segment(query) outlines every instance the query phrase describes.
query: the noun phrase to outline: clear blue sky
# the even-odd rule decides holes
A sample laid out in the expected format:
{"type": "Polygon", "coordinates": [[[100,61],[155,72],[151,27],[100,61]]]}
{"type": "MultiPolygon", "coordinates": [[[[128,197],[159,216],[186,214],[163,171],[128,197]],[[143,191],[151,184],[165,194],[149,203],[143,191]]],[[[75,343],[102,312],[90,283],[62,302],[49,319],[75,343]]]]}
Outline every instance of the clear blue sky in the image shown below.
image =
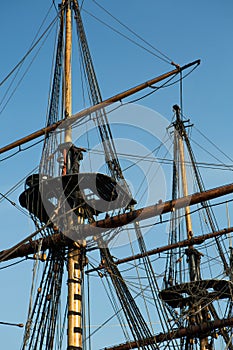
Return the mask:
{"type": "MultiPolygon", "coordinates": [[[[233,71],[232,67],[233,57],[232,35],[233,31],[233,4],[231,0],[217,1],[186,1],[122,0],[114,1],[100,0],[101,5],[130,28],[181,66],[200,57],[202,65],[183,81],[183,98],[184,114],[206,135],[232,159],[233,155],[232,140],[233,115],[232,92],[233,71]]],[[[83,18],[90,47],[103,97],[107,98],[134,85],[174,68],[167,63],[150,54],[98,22],[91,14],[133,38],[133,36],[113,20],[90,0],[85,0],[83,4],[83,18]]],[[[1,136],[0,145],[3,146],[40,128],[45,124],[54,37],[54,32],[52,32],[39,51],[27,73],[7,105],[3,102],[0,107],[1,136]]],[[[51,0],[32,1],[22,0],[9,3],[5,0],[1,5],[0,39],[1,51],[0,82],[24,55],[30,46],[50,6],[52,6],[47,25],[56,14],[51,0]]],[[[25,322],[32,266],[30,262],[25,262],[17,266],[0,271],[1,277],[0,304],[0,321],[25,322]]],[[[1,201],[0,206],[1,230],[1,250],[15,243],[34,230],[33,223],[6,201],[1,201]]],[[[40,157],[41,145],[1,163],[1,183],[0,192],[5,193],[38,164],[40,157]]],[[[172,105],[179,102],[179,89],[177,85],[169,89],[165,89],[140,102],[138,102],[157,111],[170,121],[172,117],[172,105]]],[[[22,335],[22,329],[0,326],[0,342],[3,349],[19,349],[20,339],[22,335]]],[[[209,187],[232,181],[232,177],[210,177],[209,187]]],[[[1,101],[7,89],[8,83],[0,87],[0,95],[1,101]]],[[[17,202],[18,195],[23,188],[22,187],[9,198],[17,202]]],[[[78,112],[80,102],[75,100],[74,112],[78,112]]],[[[35,50],[27,62],[34,57],[35,50]]],[[[77,89],[77,100],[80,94],[77,89]]]]}

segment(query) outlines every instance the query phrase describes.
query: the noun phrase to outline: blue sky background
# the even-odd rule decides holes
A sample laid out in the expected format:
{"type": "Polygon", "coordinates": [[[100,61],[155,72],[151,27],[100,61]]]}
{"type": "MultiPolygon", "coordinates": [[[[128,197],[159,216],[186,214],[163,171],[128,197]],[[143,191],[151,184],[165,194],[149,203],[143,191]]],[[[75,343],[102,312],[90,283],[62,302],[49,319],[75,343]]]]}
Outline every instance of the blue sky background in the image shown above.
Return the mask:
{"type": "MultiPolygon", "coordinates": [[[[233,160],[232,140],[233,114],[232,91],[233,71],[232,67],[233,57],[232,35],[233,31],[233,4],[231,0],[214,1],[162,1],[148,0],[142,1],[122,0],[114,1],[100,0],[100,4],[113,15],[177,63],[181,65],[200,58],[201,66],[183,81],[183,110],[185,115],[190,118],[197,128],[233,160]]],[[[136,39],[90,0],[85,0],[83,4],[83,18],[89,43],[102,93],[104,99],[172,69],[172,66],[143,50],[99,22],[87,12],[107,23],[131,38],[136,39]]],[[[45,123],[54,40],[53,30],[35,57],[33,52],[19,74],[20,77],[32,60],[31,67],[7,104],[4,95],[9,85],[9,80],[0,87],[0,112],[1,134],[0,145],[3,146],[34,131],[43,127],[45,123]]],[[[1,3],[0,40],[1,49],[0,64],[0,82],[4,79],[12,68],[18,63],[30,46],[48,10],[52,6],[50,13],[46,20],[47,26],[56,13],[51,0],[33,1],[23,0],[9,3],[5,1],[1,3]]],[[[25,322],[30,284],[31,263],[25,262],[15,267],[0,270],[1,278],[0,303],[0,321],[25,322]]],[[[1,250],[15,243],[34,230],[31,221],[5,200],[0,203],[1,250]]],[[[41,144],[8,160],[1,162],[1,193],[5,193],[37,165],[40,159],[41,144]]],[[[164,89],[139,103],[157,111],[170,121],[172,117],[172,104],[180,103],[179,86],[164,89]]],[[[1,347],[5,349],[19,349],[20,339],[22,335],[22,329],[0,326],[1,347]]],[[[208,175],[207,188],[232,181],[232,173],[208,175]]],[[[74,112],[82,108],[79,90],[75,87],[74,112]]],[[[17,202],[18,194],[24,189],[22,185],[10,198],[17,202]]],[[[205,161],[205,157],[200,151],[201,161],[205,161]]],[[[224,163],[233,164],[226,157],[224,163]]],[[[212,148],[211,153],[218,152],[212,148]]]]}

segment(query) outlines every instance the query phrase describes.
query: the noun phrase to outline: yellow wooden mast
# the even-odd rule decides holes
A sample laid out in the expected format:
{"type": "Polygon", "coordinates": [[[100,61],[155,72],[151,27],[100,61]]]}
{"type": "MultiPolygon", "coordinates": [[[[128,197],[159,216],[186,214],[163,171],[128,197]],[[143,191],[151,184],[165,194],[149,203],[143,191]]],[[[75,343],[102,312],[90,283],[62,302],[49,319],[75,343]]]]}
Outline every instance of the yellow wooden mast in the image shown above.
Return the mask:
{"type": "MultiPolygon", "coordinates": [[[[82,248],[80,243],[74,242],[73,246],[69,247],[67,267],[68,271],[68,321],[67,344],[67,349],[69,350],[82,349],[82,275],[82,267],[81,250],[82,248]]],[[[72,56],[72,17],[71,0],[63,1],[63,5],[65,9],[65,17],[66,21],[65,28],[65,48],[64,73],[65,75],[63,97],[64,95],[65,118],[70,118],[72,115],[72,70],[71,66],[72,56]]],[[[72,143],[72,130],[71,126],[68,126],[65,131],[64,138],[65,143],[72,143]]],[[[67,220],[69,229],[71,229],[74,224],[70,216],[65,219],[67,220]]],[[[83,216],[81,215],[77,217],[77,224],[81,224],[83,220],[83,216]]],[[[66,157],[66,153],[69,149],[64,149],[64,158],[66,157]]],[[[63,160],[66,164],[66,159],[63,160]]]]}

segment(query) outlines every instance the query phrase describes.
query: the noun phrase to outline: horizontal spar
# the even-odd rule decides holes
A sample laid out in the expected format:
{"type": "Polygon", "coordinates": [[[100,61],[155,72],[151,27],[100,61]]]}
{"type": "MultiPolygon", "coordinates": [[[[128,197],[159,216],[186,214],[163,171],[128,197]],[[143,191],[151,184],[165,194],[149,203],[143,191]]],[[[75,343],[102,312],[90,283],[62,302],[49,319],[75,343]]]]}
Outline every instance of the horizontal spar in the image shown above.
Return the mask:
{"type": "MultiPolygon", "coordinates": [[[[154,205],[139,209],[123,214],[111,217],[103,220],[97,221],[90,225],[91,227],[106,228],[110,229],[119,227],[130,223],[134,221],[134,220],[139,221],[145,220],[149,218],[170,212],[187,206],[191,206],[200,203],[219,197],[232,193],[233,193],[233,183],[227,185],[221,186],[216,188],[201,192],[195,193],[191,195],[174,200],[164,202],[154,205]]],[[[88,236],[88,227],[86,227],[83,234],[88,236]]]]}
{"type": "Polygon", "coordinates": [[[199,325],[194,325],[187,328],[180,328],[176,330],[173,330],[167,333],[161,333],[152,337],[141,340],[124,343],[117,345],[112,347],[104,348],[104,350],[129,350],[137,348],[141,345],[142,346],[148,346],[154,344],[181,338],[185,337],[194,338],[198,338],[217,329],[221,329],[229,326],[233,326],[233,318],[226,319],[219,319],[212,321],[204,322],[199,325]]]}
{"type": "MultiPolygon", "coordinates": [[[[223,235],[228,234],[233,232],[233,227],[228,227],[230,228],[225,228],[221,230],[194,237],[192,239],[188,239],[164,246],[149,250],[148,250],[144,253],[140,253],[120,259],[114,261],[114,265],[118,265],[130,262],[145,257],[162,253],[171,250],[182,247],[190,246],[194,245],[201,244],[207,240],[212,238],[216,238],[223,235]]],[[[88,273],[99,270],[103,269],[106,267],[103,263],[98,266],[85,272],[88,273]]]]}
{"type": "MultiPolygon", "coordinates": [[[[151,206],[143,208],[119,215],[95,222],[89,225],[87,224],[82,226],[82,238],[92,236],[95,232],[95,228],[102,229],[102,231],[127,225],[135,220],[140,221],[163,214],[167,213],[180,208],[200,203],[232,193],[233,193],[233,183],[212,189],[199,193],[195,193],[192,195],[174,200],[164,202],[151,206]]],[[[30,243],[25,243],[25,238],[23,244],[19,244],[7,250],[0,252],[0,261],[2,261],[25,256],[32,254],[37,251],[40,240],[30,241],[30,243]]],[[[44,250],[56,247],[56,245],[68,245],[73,241],[60,234],[54,234],[53,236],[49,236],[43,239],[41,249],[44,250]]],[[[29,236],[28,240],[33,238],[33,236],[39,233],[38,229],[35,233],[29,236]]]]}
{"type": "Polygon", "coordinates": [[[66,119],[61,120],[55,123],[34,132],[5,146],[0,149],[0,154],[1,154],[24,144],[44,135],[48,135],[50,133],[54,131],[61,126],[62,129],[67,127],[78,120],[93,113],[114,103],[122,100],[136,93],[176,74],[194,65],[199,65],[201,60],[197,60],[181,67],[177,67],[177,68],[164,74],[145,82],[125,91],[118,94],[100,103],[85,109],[66,119]]]}

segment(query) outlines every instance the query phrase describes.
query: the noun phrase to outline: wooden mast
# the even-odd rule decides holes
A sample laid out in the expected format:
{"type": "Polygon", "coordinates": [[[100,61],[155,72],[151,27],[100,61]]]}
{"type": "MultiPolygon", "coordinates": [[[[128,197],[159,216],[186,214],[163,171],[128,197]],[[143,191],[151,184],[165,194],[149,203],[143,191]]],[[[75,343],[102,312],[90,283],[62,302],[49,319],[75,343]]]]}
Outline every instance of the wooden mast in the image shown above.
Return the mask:
{"type": "MultiPolygon", "coordinates": [[[[82,261],[81,246],[77,241],[71,246],[69,247],[67,264],[68,274],[68,321],[67,344],[67,350],[71,350],[82,349],[82,285],[82,263],[79,262],[82,261]]],[[[65,5],[66,11],[65,57],[65,82],[64,80],[65,118],[67,119],[72,116],[72,71],[71,67],[72,53],[72,19],[71,0],[67,1],[63,0],[63,5],[65,5]]],[[[72,143],[72,129],[70,124],[65,130],[64,140],[66,144],[72,143]]],[[[63,170],[63,175],[65,175],[68,169],[67,170],[66,158],[69,147],[63,149],[64,155],[64,162],[65,166],[63,170]]],[[[71,216],[68,215],[66,219],[68,222],[68,227],[71,228],[74,224],[72,221],[71,216]]],[[[83,215],[77,215],[77,224],[83,224],[83,215]]]]}
{"type": "MultiPolygon", "coordinates": [[[[175,131],[176,132],[178,140],[178,148],[180,161],[179,162],[180,167],[181,171],[182,184],[183,192],[183,197],[188,196],[188,193],[187,174],[185,162],[184,147],[183,141],[181,133],[181,130],[175,131]]],[[[190,212],[190,206],[186,206],[185,209],[185,217],[187,233],[187,239],[191,239],[193,235],[192,230],[192,222],[190,212]]],[[[176,112],[177,124],[181,123],[180,118],[180,110],[178,106],[177,105],[172,108],[174,108],[176,112]]]]}
{"type": "MultiPolygon", "coordinates": [[[[70,118],[72,114],[72,74],[71,70],[72,50],[72,24],[71,7],[70,0],[66,1],[66,31],[65,52],[65,75],[64,88],[65,110],[65,118],[70,118]]],[[[68,127],[65,131],[65,142],[72,142],[72,134],[71,127],[68,127]]],[[[64,2],[66,0],[63,0],[63,4],[64,2]]]]}
{"type": "MultiPolygon", "coordinates": [[[[175,137],[177,138],[179,157],[179,161],[176,167],[180,167],[183,196],[188,196],[189,192],[188,190],[187,173],[185,158],[184,146],[183,137],[183,130],[184,126],[180,116],[180,109],[178,105],[174,105],[173,108],[176,114],[175,131],[175,137]]],[[[187,251],[190,277],[190,281],[198,281],[201,279],[200,272],[200,254],[191,244],[188,248],[187,251]]],[[[191,241],[193,237],[192,221],[191,214],[190,206],[188,204],[185,208],[185,220],[186,224],[187,240],[191,241]]],[[[199,321],[202,324],[204,320],[203,319],[201,311],[201,306],[196,307],[195,305],[190,306],[195,312],[196,316],[194,317],[198,325],[199,321]]],[[[208,350],[208,337],[203,337],[203,335],[200,339],[200,350],[208,350]]],[[[193,339],[189,337],[186,341],[193,343],[193,339]]]]}

